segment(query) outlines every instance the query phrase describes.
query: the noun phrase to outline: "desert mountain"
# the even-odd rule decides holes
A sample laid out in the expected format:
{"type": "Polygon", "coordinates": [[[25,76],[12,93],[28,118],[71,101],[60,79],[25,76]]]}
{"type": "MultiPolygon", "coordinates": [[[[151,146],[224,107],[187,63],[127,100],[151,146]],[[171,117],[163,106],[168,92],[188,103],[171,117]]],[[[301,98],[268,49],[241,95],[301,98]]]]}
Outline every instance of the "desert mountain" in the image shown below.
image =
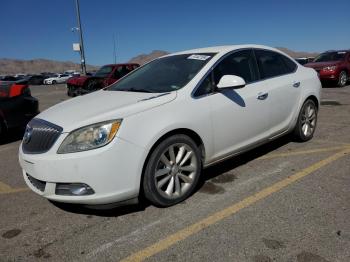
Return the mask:
{"type": "MultiPolygon", "coordinates": [[[[20,73],[32,73],[32,74],[44,72],[63,72],[67,70],[75,70],[80,71],[80,65],[69,61],[63,62],[44,59],[22,60],[9,59],[3,58],[5,59],[0,59],[0,75],[10,75],[20,73]]],[[[87,65],[87,70],[89,71],[99,69],[95,66],[87,65]]]]}
{"type": "Polygon", "coordinates": [[[146,63],[156,58],[169,54],[169,52],[159,50],[155,50],[148,54],[142,54],[135,57],[128,61],[131,63],[136,63],[141,64],[141,65],[146,63]]]}
{"type": "Polygon", "coordinates": [[[294,58],[305,57],[315,57],[320,53],[314,52],[310,52],[298,51],[294,51],[287,48],[281,47],[275,47],[285,53],[294,58]]]}
{"type": "MultiPolygon", "coordinates": [[[[62,72],[68,70],[75,70],[80,71],[80,65],[69,61],[63,62],[44,59],[22,60],[8,59],[0,59],[0,75],[14,74],[21,73],[28,73],[53,72],[62,72]]],[[[159,50],[155,50],[150,53],[139,55],[131,59],[129,62],[135,63],[144,64],[158,57],[169,54],[169,52],[159,50]]],[[[276,48],[288,54],[293,58],[302,57],[314,57],[319,54],[315,52],[309,52],[295,51],[282,47],[278,47],[276,48]]],[[[87,65],[87,70],[92,71],[96,70],[100,67],[95,66],[87,65]]]]}

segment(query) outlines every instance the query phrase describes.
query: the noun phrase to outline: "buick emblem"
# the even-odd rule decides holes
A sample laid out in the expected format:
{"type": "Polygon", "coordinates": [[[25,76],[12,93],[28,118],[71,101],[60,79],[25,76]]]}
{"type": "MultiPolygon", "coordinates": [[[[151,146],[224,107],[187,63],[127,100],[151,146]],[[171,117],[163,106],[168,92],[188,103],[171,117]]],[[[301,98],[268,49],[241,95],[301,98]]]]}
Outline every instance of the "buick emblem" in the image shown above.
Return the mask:
{"type": "Polygon", "coordinates": [[[28,144],[30,142],[33,131],[33,128],[29,126],[27,126],[23,137],[23,142],[24,144],[28,144]]]}

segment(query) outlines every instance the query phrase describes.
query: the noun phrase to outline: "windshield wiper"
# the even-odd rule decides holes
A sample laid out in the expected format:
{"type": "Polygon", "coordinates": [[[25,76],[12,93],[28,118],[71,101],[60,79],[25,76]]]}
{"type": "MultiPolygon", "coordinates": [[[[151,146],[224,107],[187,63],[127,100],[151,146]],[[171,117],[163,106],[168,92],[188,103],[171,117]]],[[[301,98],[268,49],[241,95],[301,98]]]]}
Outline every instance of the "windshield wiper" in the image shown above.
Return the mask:
{"type": "Polygon", "coordinates": [[[153,92],[147,89],[138,88],[140,89],[136,88],[128,88],[130,89],[120,90],[121,91],[139,92],[152,93],[153,93],[153,92]]]}

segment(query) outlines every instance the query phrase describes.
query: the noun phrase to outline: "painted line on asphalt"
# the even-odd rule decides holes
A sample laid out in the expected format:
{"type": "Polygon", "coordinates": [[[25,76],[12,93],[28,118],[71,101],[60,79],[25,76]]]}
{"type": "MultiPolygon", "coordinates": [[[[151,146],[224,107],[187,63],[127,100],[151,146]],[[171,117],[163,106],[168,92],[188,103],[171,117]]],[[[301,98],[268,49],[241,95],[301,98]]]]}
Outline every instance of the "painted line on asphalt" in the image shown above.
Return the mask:
{"type": "Polygon", "coordinates": [[[350,146],[336,146],[338,147],[319,148],[306,150],[298,151],[293,151],[282,153],[274,153],[262,156],[257,159],[263,160],[261,159],[267,159],[283,157],[298,155],[309,154],[318,153],[335,151],[347,148],[350,146]]]}
{"type": "Polygon", "coordinates": [[[226,218],[233,215],[243,209],[250,206],[263,199],[275,193],[318,170],[327,165],[341,158],[350,153],[350,147],[347,148],[328,157],[274,184],[242,200],[197,222],[176,232],[169,236],[121,260],[122,262],[142,261],[159,253],[165,250],[181,241],[186,239],[191,236],[212,225],[217,223],[226,218]]]}
{"type": "MultiPolygon", "coordinates": [[[[321,148],[292,152],[278,153],[266,155],[259,157],[258,160],[270,159],[275,158],[292,156],[296,155],[309,154],[317,153],[328,152],[334,151],[350,147],[348,146],[339,146],[335,147],[321,148]]],[[[20,192],[27,191],[30,189],[28,188],[13,188],[4,183],[0,181],[0,194],[7,194],[20,192]]]]}
{"type": "Polygon", "coordinates": [[[0,194],[5,194],[21,192],[27,191],[30,189],[28,188],[13,188],[10,186],[0,181],[0,194]]]}
{"type": "Polygon", "coordinates": [[[18,150],[18,146],[16,145],[14,148],[12,142],[11,144],[5,146],[1,146],[0,148],[0,152],[6,151],[11,149],[15,149],[18,150]]]}

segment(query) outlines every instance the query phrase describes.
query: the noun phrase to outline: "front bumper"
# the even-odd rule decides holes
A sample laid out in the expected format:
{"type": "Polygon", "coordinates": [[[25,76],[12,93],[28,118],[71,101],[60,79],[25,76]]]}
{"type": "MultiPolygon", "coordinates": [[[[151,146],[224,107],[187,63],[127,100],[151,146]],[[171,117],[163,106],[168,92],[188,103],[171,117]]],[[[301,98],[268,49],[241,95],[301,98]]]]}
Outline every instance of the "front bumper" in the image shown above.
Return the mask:
{"type": "Polygon", "coordinates": [[[331,80],[338,80],[339,74],[339,72],[335,71],[325,71],[321,70],[319,71],[318,72],[318,73],[320,80],[324,81],[331,80]]]}
{"type": "Polygon", "coordinates": [[[86,89],[82,86],[75,85],[69,84],[67,83],[66,87],[68,92],[67,92],[69,96],[77,96],[87,94],[93,92],[86,89]]]}
{"type": "Polygon", "coordinates": [[[145,153],[144,149],[122,139],[117,137],[107,146],[97,149],[83,152],[66,154],[57,154],[57,149],[67,134],[62,134],[51,149],[47,152],[42,154],[27,154],[23,153],[21,145],[19,151],[19,161],[23,171],[23,176],[26,183],[31,190],[44,197],[51,200],[60,202],[92,205],[107,204],[128,200],[137,197],[139,193],[140,182],[145,153]],[[56,194],[56,187],[58,183],[82,183],[88,185],[94,190],[94,194],[81,196],[61,195],[56,194]],[[39,189],[37,184],[30,180],[31,177],[43,183],[43,187],[39,189]],[[27,173],[30,177],[28,179],[27,173]]]}

